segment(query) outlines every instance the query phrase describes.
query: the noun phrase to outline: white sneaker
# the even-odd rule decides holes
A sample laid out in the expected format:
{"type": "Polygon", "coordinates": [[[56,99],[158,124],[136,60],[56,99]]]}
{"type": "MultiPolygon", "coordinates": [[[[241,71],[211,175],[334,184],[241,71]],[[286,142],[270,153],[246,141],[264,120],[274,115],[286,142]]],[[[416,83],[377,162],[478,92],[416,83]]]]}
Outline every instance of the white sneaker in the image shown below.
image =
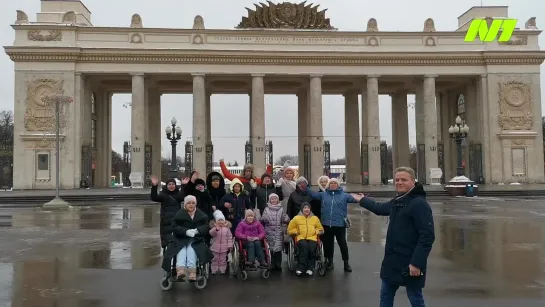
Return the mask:
{"type": "Polygon", "coordinates": [[[298,275],[299,277],[302,273],[302,271],[298,270],[296,272],[297,277],[298,275]]]}
{"type": "Polygon", "coordinates": [[[313,275],[313,271],[311,270],[307,270],[306,273],[308,276],[312,276],[313,275]]]}

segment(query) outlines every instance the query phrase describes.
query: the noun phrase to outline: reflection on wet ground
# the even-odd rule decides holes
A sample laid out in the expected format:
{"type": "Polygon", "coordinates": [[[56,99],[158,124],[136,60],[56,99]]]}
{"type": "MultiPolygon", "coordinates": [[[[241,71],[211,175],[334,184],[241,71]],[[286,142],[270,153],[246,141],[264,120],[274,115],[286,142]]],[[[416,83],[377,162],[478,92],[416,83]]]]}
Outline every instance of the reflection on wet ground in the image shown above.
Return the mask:
{"type": "MultiPolygon", "coordinates": [[[[162,292],[159,287],[159,280],[163,274],[160,267],[162,252],[158,236],[159,206],[115,207],[102,206],[76,209],[63,212],[46,212],[36,209],[0,211],[0,296],[0,306],[57,306],[187,306],[203,306],[215,304],[246,306],[254,305],[257,296],[264,306],[290,305],[329,306],[343,304],[349,306],[378,305],[379,273],[388,218],[378,217],[356,206],[349,208],[352,224],[347,233],[354,273],[346,275],[340,271],[341,263],[331,275],[310,280],[294,278],[284,271],[282,278],[274,275],[267,281],[251,276],[246,282],[219,277],[213,278],[205,292],[214,292],[220,295],[205,295],[186,285],[178,285],[170,292],[162,292]],[[274,285],[283,296],[270,294],[270,285],[274,285]]],[[[545,200],[514,201],[491,199],[459,200],[431,203],[435,214],[436,240],[429,261],[428,283],[425,291],[429,305],[446,306],[485,306],[510,306],[517,304],[528,306],[543,306],[545,291],[545,200]]],[[[408,306],[402,291],[395,306],[408,306]]]]}

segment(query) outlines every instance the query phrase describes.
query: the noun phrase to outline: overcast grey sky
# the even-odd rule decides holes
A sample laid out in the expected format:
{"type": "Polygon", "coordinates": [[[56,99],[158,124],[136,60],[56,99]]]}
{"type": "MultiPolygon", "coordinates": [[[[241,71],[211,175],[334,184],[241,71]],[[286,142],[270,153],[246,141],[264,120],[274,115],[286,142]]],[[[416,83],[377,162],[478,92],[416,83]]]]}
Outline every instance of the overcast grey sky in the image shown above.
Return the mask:
{"type": "MultiPolygon", "coordinates": [[[[132,14],[137,13],[141,15],[145,27],[166,28],[192,28],[194,15],[203,15],[206,28],[233,29],[246,13],[245,7],[252,7],[257,0],[199,0],[192,1],[182,0],[83,0],[92,13],[92,23],[96,26],[110,26],[129,27],[132,14]]],[[[354,0],[308,0],[328,9],[327,16],[331,19],[332,25],[342,30],[353,31],[365,31],[368,18],[376,18],[381,31],[422,31],[425,18],[432,17],[435,21],[436,30],[448,31],[457,29],[457,17],[473,6],[482,4],[480,0],[436,1],[430,0],[398,0],[376,1],[354,0]]],[[[248,95],[213,95],[211,104],[212,115],[212,135],[215,151],[214,160],[224,158],[228,161],[237,160],[242,162],[244,155],[244,144],[248,137],[248,95]]],[[[286,154],[297,155],[297,96],[265,95],[266,123],[266,136],[273,140],[275,157],[286,154]]],[[[325,139],[331,142],[332,158],[344,157],[344,100],[342,96],[323,96],[323,125],[325,139]]],[[[169,123],[173,115],[177,118],[183,131],[183,142],[192,135],[192,95],[163,95],[161,112],[163,128],[169,123]]],[[[3,46],[13,44],[14,33],[9,25],[15,21],[17,8],[25,11],[33,22],[40,9],[40,0],[19,0],[15,1],[2,1],[0,39],[3,46]]],[[[508,5],[510,17],[519,19],[518,27],[523,27],[526,20],[533,16],[537,17],[537,25],[541,30],[545,24],[545,2],[537,0],[484,0],[483,5],[508,5]]],[[[123,141],[130,140],[130,109],[124,108],[122,104],[131,100],[130,95],[115,95],[113,103],[113,131],[112,148],[121,153],[123,141]]],[[[2,75],[0,109],[13,109],[13,63],[3,52],[0,56],[0,71],[2,75]]],[[[391,144],[391,101],[389,96],[380,96],[380,126],[381,138],[391,144]]],[[[411,144],[415,144],[414,110],[409,108],[409,131],[411,144]]],[[[170,143],[163,137],[163,155],[170,155],[170,143]]],[[[183,154],[183,145],[178,145],[178,152],[183,154]]],[[[539,42],[544,45],[545,39],[542,34],[539,42]]],[[[408,102],[414,102],[414,97],[409,96],[408,102]]],[[[545,89],[542,94],[545,98],[545,89]]]]}

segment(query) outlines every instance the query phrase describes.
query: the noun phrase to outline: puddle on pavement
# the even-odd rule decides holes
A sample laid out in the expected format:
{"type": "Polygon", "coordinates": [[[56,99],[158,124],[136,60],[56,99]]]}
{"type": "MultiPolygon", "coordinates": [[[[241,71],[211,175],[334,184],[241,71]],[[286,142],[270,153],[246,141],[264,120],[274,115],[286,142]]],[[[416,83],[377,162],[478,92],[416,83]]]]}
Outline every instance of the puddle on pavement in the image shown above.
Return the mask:
{"type": "MultiPolygon", "coordinates": [[[[60,296],[67,306],[101,306],[103,301],[85,299],[76,285],[81,276],[87,276],[85,272],[120,270],[128,272],[144,269],[156,270],[159,277],[162,273],[160,266],[162,254],[158,233],[159,215],[157,206],[141,206],[137,207],[105,207],[81,208],[64,212],[52,213],[28,210],[13,213],[9,218],[13,228],[40,227],[60,229],[76,236],[88,230],[104,230],[106,235],[109,229],[128,229],[157,228],[157,237],[131,240],[98,239],[91,243],[41,243],[33,244],[17,255],[13,263],[0,264],[0,288],[5,289],[0,295],[0,304],[13,299],[13,306],[54,306],[60,296]]],[[[430,272],[445,281],[441,284],[430,284],[426,290],[430,295],[490,298],[545,297],[545,217],[530,212],[544,213],[543,209],[506,208],[495,203],[489,207],[467,203],[432,204],[435,216],[436,239],[429,261],[430,272]]],[[[347,239],[351,243],[351,249],[361,248],[357,243],[365,242],[381,256],[389,220],[353,206],[349,211],[352,225],[347,231],[347,239]]]]}
{"type": "Polygon", "coordinates": [[[29,210],[10,213],[0,213],[0,227],[41,227],[63,229],[135,229],[159,227],[160,221],[159,206],[115,207],[102,206],[104,207],[78,207],[65,211],[53,212],[40,209],[29,210]]]}
{"type": "Polygon", "coordinates": [[[153,268],[159,269],[162,258],[162,249],[158,240],[132,240],[132,241],[100,243],[83,246],[71,244],[46,244],[33,247],[22,260],[11,263],[0,264],[0,288],[4,289],[0,294],[0,307],[3,302],[9,303],[12,299],[12,306],[55,306],[57,299],[61,297],[63,302],[72,302],[65,306],[101,306],[91,304],[93,300],[83,299],[84,292],[77,285],[82,273],[86,270],[137,270],[153,268]]]}

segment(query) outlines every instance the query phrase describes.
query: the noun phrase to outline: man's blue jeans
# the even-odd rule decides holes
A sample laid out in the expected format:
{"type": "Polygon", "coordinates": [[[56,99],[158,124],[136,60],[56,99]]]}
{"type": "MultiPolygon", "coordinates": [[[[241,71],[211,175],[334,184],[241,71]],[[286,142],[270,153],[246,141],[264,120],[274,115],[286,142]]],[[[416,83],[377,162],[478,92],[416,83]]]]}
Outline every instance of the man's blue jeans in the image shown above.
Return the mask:
{"type": "MultiPolygon", "coordinates": [[[[395,295],[399,287],[398,285],[389,284],[386,280],[382,280],[382,284],[380,294],[380,307],[393,307],[395,295]]],[[[406,287],[407,295],[412,307],[425,307],[424,299],[423,297],[422,288],[406,287]]]]}

